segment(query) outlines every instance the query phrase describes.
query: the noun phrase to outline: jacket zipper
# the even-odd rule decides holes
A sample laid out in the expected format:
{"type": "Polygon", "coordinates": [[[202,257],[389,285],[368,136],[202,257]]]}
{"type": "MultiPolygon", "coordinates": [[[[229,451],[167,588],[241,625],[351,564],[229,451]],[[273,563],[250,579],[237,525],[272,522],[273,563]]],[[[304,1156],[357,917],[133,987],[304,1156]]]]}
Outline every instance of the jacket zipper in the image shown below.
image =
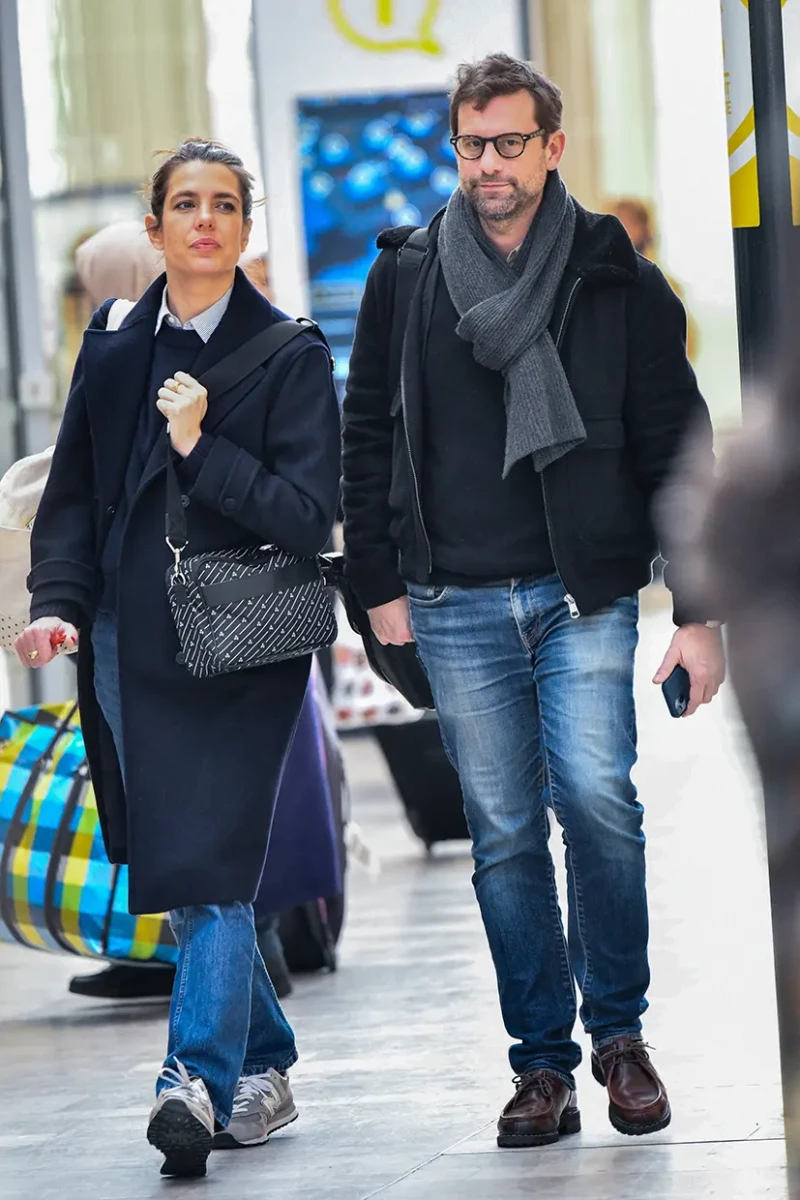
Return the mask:
{"type": "MultiPolygon", "coordinates": [[[[582,282],[580,276],[575,282],[570,292],[555,342],[556,351],[560,350],[567,322],[573,307],[576,294],[582,282]]],[[[544,476],[544,471],[541,475],[541,483],[546,524],[551,551],[558,576],[562,578],[556,557],[546,490],[544,476]]],[[[572,620],[580,618],[581,614],[575,598],[567,591],[562,599],[567,606],[572,620]]]]}
{"type": "Polygon", "coordinates": [[[404,339],[401,355],[400,372],[400,384],[401,408],[403,419],[404,433],[413,482],[417,512],[420,525],[426,546],[428,566],[428,578],[433,572],[432,550],[422,511],[419,485],[417,473],[415,468],[408,429],[405,383],[404,384],[406,352],[404,339]]]}

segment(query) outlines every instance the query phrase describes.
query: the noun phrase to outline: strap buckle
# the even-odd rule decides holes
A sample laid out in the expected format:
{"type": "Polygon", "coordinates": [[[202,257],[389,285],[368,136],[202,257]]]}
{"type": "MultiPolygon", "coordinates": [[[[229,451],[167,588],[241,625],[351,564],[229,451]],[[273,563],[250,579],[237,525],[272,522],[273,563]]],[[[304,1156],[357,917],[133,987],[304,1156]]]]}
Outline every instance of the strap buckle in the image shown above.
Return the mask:
{"type": "Polygon", "coordinates": [[[183,573],[181,565],[182,559],[182,553],[188,543],[184,542],[179,546],[175,545],[168,534],[165,539],[167,545],[174,555],[176,577],[185,583],[185,577],[183,573]]]}

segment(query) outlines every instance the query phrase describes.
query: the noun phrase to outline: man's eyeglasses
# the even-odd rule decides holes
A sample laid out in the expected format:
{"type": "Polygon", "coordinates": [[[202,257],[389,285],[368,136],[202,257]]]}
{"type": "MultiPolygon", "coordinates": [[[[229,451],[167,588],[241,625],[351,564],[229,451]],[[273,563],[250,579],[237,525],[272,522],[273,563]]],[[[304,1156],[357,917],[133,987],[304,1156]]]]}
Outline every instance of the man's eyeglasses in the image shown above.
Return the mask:
{"type": "Polygon", "coordinates": [[[500,134],[495,137],[483,137],[476,135],[458,135],[450,138],[451,143],[460,157],[465,160],[474,161],[482,158],[487,144],[492,144],[497,152],[501,157],[511,159],[521,156],[524,151],[527,142],[538,137],[546,137],[548,132],[544,129],[539,129],[533,132],[525,134],[513,132],[500,134]]]}

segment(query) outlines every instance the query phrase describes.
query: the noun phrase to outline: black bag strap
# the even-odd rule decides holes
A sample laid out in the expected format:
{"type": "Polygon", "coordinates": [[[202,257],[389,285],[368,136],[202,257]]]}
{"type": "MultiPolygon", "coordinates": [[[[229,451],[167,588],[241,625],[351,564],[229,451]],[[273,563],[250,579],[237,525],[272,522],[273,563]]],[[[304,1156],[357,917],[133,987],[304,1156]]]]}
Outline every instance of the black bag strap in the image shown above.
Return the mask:
{"type": "Polygon", "coordinates": [[[316,336],[325,346],[330,358],[330,349],[322,331],[316,323],[306,318],[277,322],[257,334],[206,371],[198,381],[206,390],[211,398],[233,388],[259,366],[264,364],[289,342],[303,332],[316,336]]]}
{"type": "Polygon", "coordinates": [[[397,254],[397,266],[393,313],[390,340],[389,363],[389,376],[393,396],[399,385],[403,349],[409,313],[420,270],[428,252],[429,238],[429,228],[424,226],[414,230],[397,254]]]}
{"type": "MultiPolygon", "coordinates": [[[[206,371],[198,380],[212,398],[235,387],[258,367],[263,365],[293,339],[303,333],[308,333],[318,338],[326,348],[333,369],[334,363],[326,338],[317,324],[308,318],[277,322],[257,334],[206,371]]],[[[184,549],[188,543],[187,525],[178,476],[167,429],[166,436],[167,494],[166,519],[166,537],[172,551],[184,549]]]]}

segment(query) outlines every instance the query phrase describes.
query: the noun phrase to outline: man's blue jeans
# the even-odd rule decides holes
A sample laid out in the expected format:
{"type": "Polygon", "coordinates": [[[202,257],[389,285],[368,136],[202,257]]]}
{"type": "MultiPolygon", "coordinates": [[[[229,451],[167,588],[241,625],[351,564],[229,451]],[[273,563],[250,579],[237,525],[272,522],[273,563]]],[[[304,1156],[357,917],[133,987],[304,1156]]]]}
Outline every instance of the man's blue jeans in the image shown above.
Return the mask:
{"type": "Polygon", "coordinates": [[[572,1035],[576,1014],[575,980],[582,993],[581,1019],[595,1046],[640,1031],[649,979],[643,812],[630,777],[636,758],[636,727],[633,690],[634,660],[638,637],[638,598],[625,598],[591,617],[571,618],[560,579],[554,576],[471,589],[409,585],[411,618],[418,651],[430,679],[445,746],[460,775],[475,864],[474,883],[497,973],[501,1006],[507,1032],[516,1040],[509,1057],[516,1074],[547,1067],[572,1084],[582,1054],[572,1035]],[[568,940],[563,929],[550,850],[548,807],[562,826],[566,855],[569,909],[568,940]]]}
{"type": "MultiPolygon", "coordinates": [[[[202,1078],[208,1089],[219,1125],[226,1128],[230,1120],[236,1086],[240,1076],[266,1073],[271,1067],[284,1072],[298,1060],[294,1035],[284,1015],[257,945],[252,903],[194,906],[171,911],[168,918],[180,949],[170,1014],[167,1068],[180,1061],[191,1075],[202,1078]]],[[[100,613],[92,628],[96,696],[113,736],[124,777],[124,759],[119,685],[117,623],[114,616],[100,613]]],[[[169,1085],[162,1079],[158,1080],[157,1092],[169,1085]]]]}

